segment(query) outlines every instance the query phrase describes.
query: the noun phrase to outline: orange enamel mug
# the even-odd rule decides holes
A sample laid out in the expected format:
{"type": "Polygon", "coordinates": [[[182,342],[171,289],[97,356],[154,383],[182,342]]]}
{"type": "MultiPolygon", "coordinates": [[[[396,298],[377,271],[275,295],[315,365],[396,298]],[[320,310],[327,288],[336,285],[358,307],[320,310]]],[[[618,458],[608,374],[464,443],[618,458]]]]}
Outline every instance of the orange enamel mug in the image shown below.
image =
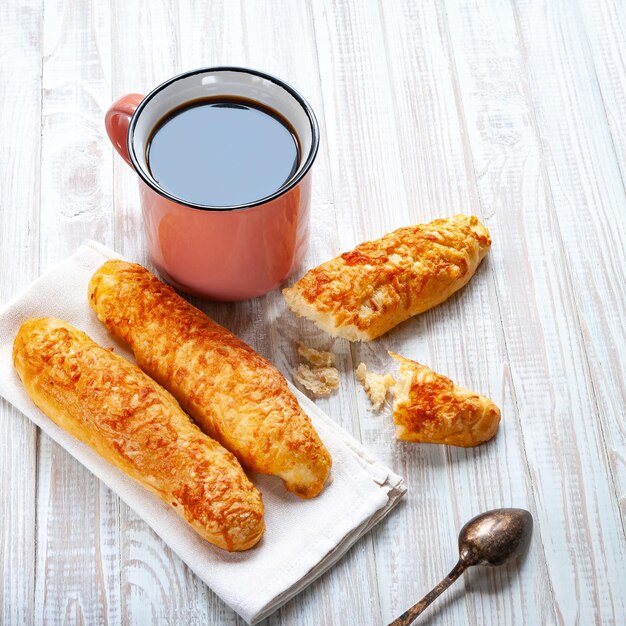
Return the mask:
{"type": "Polygon", "coordinates": [[[215,67],[187,72],[167,80],[147,95],[129,94],[116,101],[106,113],[105,124],[109,138],[119,153],[139,176],[140,199],[150,258],[164,278],[182,291],[211,300],[236,301],[259,296],[279,286],[299,265],[307,248],[310,206],[311,169],[319,147],[319,128],[311,107],[297,91],[277,78],[254,70],[234,67],[215,67]],[[289,122],[295,131],[300,145],[300,161],[293,175],[271,195],[245,204],[223,207],[195,204],[174,196],[160,186],[151,175],[147,160],[147,145],[154,127],[170,112],[185,103],[215,96],[246,98],[276,111],[289,122]]]}

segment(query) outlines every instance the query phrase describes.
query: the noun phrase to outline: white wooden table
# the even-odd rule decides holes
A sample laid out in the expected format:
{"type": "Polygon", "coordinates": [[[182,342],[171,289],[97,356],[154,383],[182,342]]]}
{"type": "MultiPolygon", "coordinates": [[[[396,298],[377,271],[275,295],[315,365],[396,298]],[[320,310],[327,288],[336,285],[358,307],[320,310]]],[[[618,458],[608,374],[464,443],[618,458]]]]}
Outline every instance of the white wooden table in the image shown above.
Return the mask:
{"type": "MultiPolygon", "coordinates": [[[[532,546],[521,566],[471,573],[429,611],[431,624],[626,624],[626,279],[626,3],[621,0],[341,1],[166,1],[4,0],[0,5],[0,304],[21,290],[45,268],[71,253],[85,237],[99,240],[138,262],[147,263],[134,174],[113,151],[104,132],[103,115],[112,100],[129,91],[145,92],[175,73],[196,67],[227,64],[249,66],[273,73],[293,84],[311,101],[320,121],[323,142],[315,168],[311,246],[303,269],[394,228],[464,211],[478,215],[492,232],[493,249],[468,287],[440,307],[406,323],[376,342],[359,346],[332,340],[287,312],[279,291],[243,304],[205,304],[205,309],[287,373],[297,363],[296,339],[337,351],[342,378],[341,392],[318,405],[405,478],[410,490],[402,506],[354,548],[339,564],[265,622],[269,624],[385,624],[417,599],[455,563],[457,530],[471,515],[496,506],[521,506],[530,509],[537,523],[532,546]],[[374,415],[353,373],[360,360],[379,370],[389,369],[388,348],[417,359],[494,399],[503,409],[503,423],[495,442],[471,450],[395,442],[389,411],[374,415]]],[[[0,402],[0,624],[243,624],[239,618],[203,585],[133,511],[4,401],[0,402]]]]}

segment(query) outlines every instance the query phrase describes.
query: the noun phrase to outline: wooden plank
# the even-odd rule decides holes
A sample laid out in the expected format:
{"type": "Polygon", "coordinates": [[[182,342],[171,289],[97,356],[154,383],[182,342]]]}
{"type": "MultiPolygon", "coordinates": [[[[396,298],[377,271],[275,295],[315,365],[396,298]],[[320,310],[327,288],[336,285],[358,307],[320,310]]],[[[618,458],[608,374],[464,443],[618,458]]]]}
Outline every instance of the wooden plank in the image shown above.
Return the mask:
{"type": "MultiPolygon", "coordinates": [[[[625,614],[624,559],[626,549],[598,409],[602,399],[595,394],[572,285],[571,256],[587,252],[572,247],[564,254],[558,194],[550,170],[550,148],[566,169],[568,160],[555,136],[545,137],[546,125],[537,124],[542,111],[573,121],[567,129],[575,143],[585,137],[588,118],[565,109],[556,92],[575,78],[570,70],[561,84],[555,75],[565,70],[570,48],[558,43],[549,48],[552,5],[526,4],[514,11],[508,2],[493,1],[481,3],[456,3],[445,12],[455,59],[459,89],[483,214],[489,215],[503,253],[492,256],[494,276],[510,362],[512,384],[520,414],[524,444],[533,481],[534,495],[557,619],[564,623],[615,623],[625,614]]],[[[585,245],[601,254],[601,242],[591,240],[585,245]]]]}
{"type": "MultiPolygon", "coordinates": [[[[358,242],[381,235],[397,227],[415,221],[407,199],[394,105],[377,5],[370,3],[336,2],[332,4],[314,3],[314,15],[326,120],[328,144],[339,236],[339,247],[333,255],[350,248],[358,242]]],[[[350,360],[347,365],[342,393],[350,395],[359,420],[359,429],[355,433],[374,453],[405,477],[409,490],[402,508],[373,533],[381,611],[373,623],[386,623],[418,598],[418,594],[450,567],[446,533],[453,535],[454,529],[445,476],[431,469],[431,463],[443,463],[443,451],[439,448],[429,448],[425,462],[394,453],[393,431],[386,416],[371,414],[362,390],[355,385],[354,368],[361,361],[378,370],[388,367],[389,359],[383,351],[387,343],[385,339],[370,344],[349,346],[350,360]],[[441,532],[434,534],[427,530],[437,524],[441,532]],[[405,566],[395,573],[390,564],[405,566]],[[417,490],[415,476],[420,476],[417,490]]],[[[456,617],[462,615],[463,607],[458,605],[451,610],[456,617]]],[[[343,350],[347,342],[340,340],[335,345],[343,350]]]]}
{"type": "MultiPolygon", "coordinates": [[[[111,174],[102,167],[108,144],[101,120],[111,95],[105,76],[110,59],[108,6],[95,6],[71,0],[50,0],[44,6],[42,165],[41,239],[41,267],[46,267],[73,252],[84,239],[89,237],[112,243],[111,174]]],[[[39,443],[37,498],[37,552],[35,582],[35,622],[51,624],[119,622],[119,501],[114,495],[67,453],[42,434],[39,443]]]]}
{"type": "MultiPolygon", "coordinates": [[[[455,104],[452,61],[434,3],[389,2],[375,5],[336,3],[334,12],[320,10],[316,15],[324,61],[321,66],[323,84],[333,86],[326,109],[337,113],[335,118],[326,117],[329,128],[334,124],[330,149],[338,184],[347,191],[344,204],[337,208],[346,248],[361,240],[376,237],[397,227],[477,208],[474,174],[464,157],[462,120],[455,104]]],[[[492,396],[503,408],[506,422],[496,442],[474,451],[395,443],[389,410],[378,416],[372,413],[360,389],[357,393],[363,438],[369,448],[404,475],[411,490],[404,511],[377,530],[376,559],[384,623],[401,612],[450,569],[456,557],[456,536],[461,525],[480,510],[508,505],[533,507],[517,413],[506,366],[506,350],[488,261],[467,289],[441,307],[404,324],[376,342],[352,346],[355,367],[361,360],[379,369],[390,370],[389,349],[417,359],[492,396]]],[[[486,578],[469,578],[467,589],[499,594],[497,606],[476,593],[440,604],[436,611],[440,623],[463,623],[469,619],[481,623],[517,622],[532,614],[550,618],[549,597],[540,543],[533,545],[532,560],[519,576],[514,568],[486,578]]]]}
{"type": "MultiPolygon", "coordinates": [[[[0,107],[3,113],[0,119],[2,146],[0,153],[0,246],[3,270],[0,275],[0,303],[4,304],[37,275],[39,264],[38,246],[40,191],[41,66],[42,46],[41,0],[0,4],[0,107]]],[[[0,542],[0,624],[32,624],[34,612],[35,512],[37,428],[5,401],[0,398],[0,526],[3,530],[0,542]]]]}
{"type": "MultiPolygon", "coordinates": [[[[471,450],[445,448],[445,464],[456,529],[479,511],[505,506],[517,506],[535,510],[515,393],[511,383],[508,352],[493,278],[494,266],[492,257],[499,254],[498,234],[492,227],[490,216],[481,210],[475,175],[466,140],[463,106],[456,98],[456,65],[445,27],[445,17],[436,3],[416,5],[403,1],[397,10],[388,12],[389,5],[382,5],[393,97],[398,125],[405,182],[415,216],[414,221],[426,221],[434,217],[462,212],[477,214],[492,231],[495,247],[467,288],[448,302],[423,316],[418,323],[426,336],[425,346],[413,340],[414,329],[402,327],[388,337],[394,349],[402,348],[413,352],[412,356],[451,376],[460,383],[487,394],[502,408],[503,420],[500,433],[493,443],[471,450]],[[409,59],[419,80],[407,80],[405,74],[409,59]]],[[[516,564],[504,569],[466,578],[466,618],[476,623],[547,623],[553,622],[552,602],[538,528],[531,551],[522,568],[516,564]]],[[[455,544],[456,532],[449,537],[450,546],[455,544]]],[[[404,444],[400,453],[406,454],[411,446],[404,444]]],[[[390,570],[396,572],[399,564],[390,563],[390,570]]]]}
{"type": "MultiPolygon", "coordinates": [[[[604,0],[600,2],[585,2],[579,0],[578,5],[572,13],[579,39],[579,44],[582,48],[583,64],[587,65],[583,80],[587,83],[586,87],[596,94],[594,101],[598,104],[597,91],[599,90],[617,161],[623,182],[626,178],[626,129],[623,122],[626,117],[626,55],[623,44],[626,37],[626,12],[624,3],[619,0],[604,0]],[[584,34],[579,29],[584,29],[584,34]]],[[[567,35],[572,26],[562,29],[561,36],[567,35]]],[[[555,14],[551,25],[559,15],[555,14]]],[[[582,52],[579,47],[578,56],[582,52]]]]}
{"type": "MultiPolygon", "coordinates": [[[[142,625],[148,623],[187,624],[236,623],[233,612],[223,605],[131,508],[122,505],[120,510],[121,526],[121,543],[122,623],[142,625]]],[[[112,101],[126,93],[146,93],[163,81],[181,71],[179,44],[179,20],[177,5],[169,2],[133,2],[112,2],[111,46],[115,53],[112,57],[111,74],[112,101]],[[163,45],[153,45],[157,41],[163,45]]],[[[115,248],[130,259],[148,265],[135,174],[113,149],[108,148],[107,167],[114,175],[115,248]]]]}
{"type": "Polygon", "coordinates": [[[626,530],[626,343],[626,197],[624,191],[626,168],[626,133],[623,122],[626,117],[626,68],[623,45],[626,22],[624,6],[609,1],[600,3],[580,3],[580,10],[572,10],[556,5],[544,14],[545,30],[536,34],[529,25],[543,10],[533,2],[521,13],[519,21],[531,73],[529,77],[531,92],[536,100],[537,129],[543,139],[548,180],[554,201],[554,214],[560,230],[565,257],[571,271],[571,286],[603,429],[602,436],[609,451],[611,466],[621,510],[622,524],[626,530]],[[567,55],[557,53],[567,49],[567,55]]]}

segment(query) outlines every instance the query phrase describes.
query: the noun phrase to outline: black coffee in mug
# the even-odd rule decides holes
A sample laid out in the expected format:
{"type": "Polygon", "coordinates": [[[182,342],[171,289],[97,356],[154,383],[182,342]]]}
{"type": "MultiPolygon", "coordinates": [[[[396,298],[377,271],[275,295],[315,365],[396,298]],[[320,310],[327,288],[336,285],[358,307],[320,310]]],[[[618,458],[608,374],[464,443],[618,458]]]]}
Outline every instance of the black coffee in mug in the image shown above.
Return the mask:
{"type": "Polygon", "coordinates": [[[234,97],[214,97],[189,102],[171,111],[155,125],[147,143],[146,158],[151,175],[161,188],[183,201],[214,207],[231,207],[263,199],[278,191],[297,171],[300,161],[300,145],[295,131],[289,122],[277,112],[251,100],[234,97]]]}

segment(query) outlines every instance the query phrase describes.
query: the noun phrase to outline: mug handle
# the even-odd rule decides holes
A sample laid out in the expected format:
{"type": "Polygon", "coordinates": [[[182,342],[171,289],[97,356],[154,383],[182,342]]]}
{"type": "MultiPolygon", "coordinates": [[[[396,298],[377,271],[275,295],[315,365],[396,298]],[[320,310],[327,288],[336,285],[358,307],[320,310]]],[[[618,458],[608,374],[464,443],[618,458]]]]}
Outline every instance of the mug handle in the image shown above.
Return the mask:
{"type": "Polygon", "coordinates": [[[105,116],[105,127],[109,138],[116,150],[128,164],[132,166],[128,151],[127,140],[129,123],[131,118],[138,106],[145,96],[140,94],[127,94],[113,103],[108,110],[105,116]]]}

